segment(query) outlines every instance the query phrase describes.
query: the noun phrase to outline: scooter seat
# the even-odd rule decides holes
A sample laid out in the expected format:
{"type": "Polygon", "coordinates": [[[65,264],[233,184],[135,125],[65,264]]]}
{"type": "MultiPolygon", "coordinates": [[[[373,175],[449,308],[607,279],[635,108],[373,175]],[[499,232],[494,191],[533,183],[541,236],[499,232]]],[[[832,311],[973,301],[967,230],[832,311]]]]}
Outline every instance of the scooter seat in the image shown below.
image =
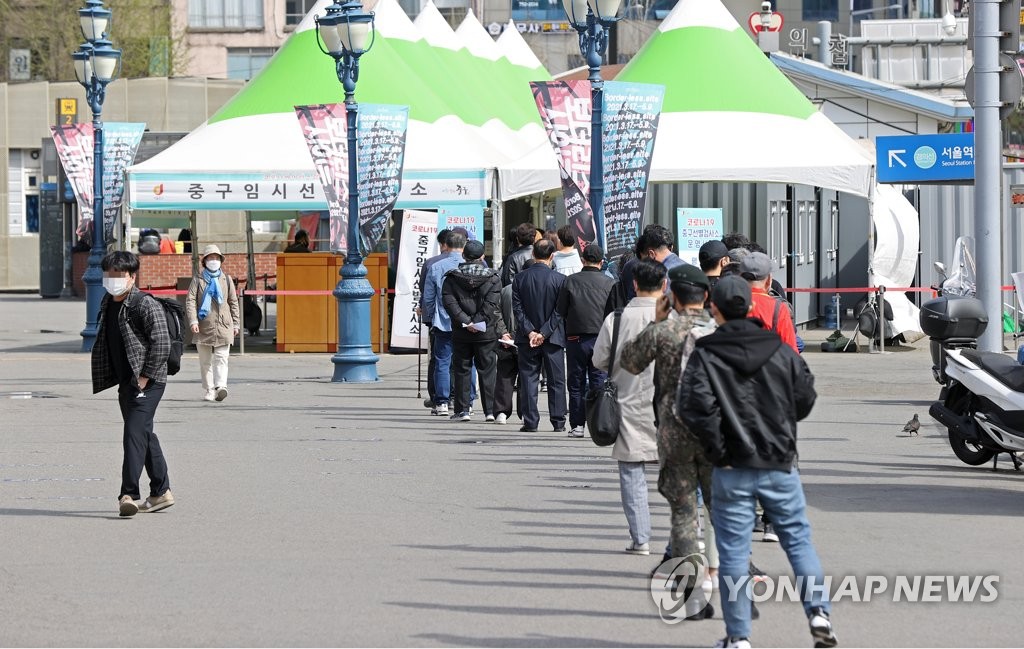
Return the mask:
{"type": "Polygon", "coordinates": [[[986,371],[1007,387],[1017,392],[1024,392],[1024,365],[1020,365],[1012,358],[1004,354],[992,352],[973,350],[963,350],[960,354],[986,371]]]}

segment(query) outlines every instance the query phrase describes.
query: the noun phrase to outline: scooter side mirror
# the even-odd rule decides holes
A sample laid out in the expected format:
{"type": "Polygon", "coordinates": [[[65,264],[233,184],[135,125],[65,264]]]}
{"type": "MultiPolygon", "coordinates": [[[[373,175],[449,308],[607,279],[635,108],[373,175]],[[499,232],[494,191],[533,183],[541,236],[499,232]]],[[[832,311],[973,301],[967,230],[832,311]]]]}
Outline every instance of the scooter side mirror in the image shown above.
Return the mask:
{"type": "Polygon", "coordinates": [[[944,280],[948,277],[946,267],[944,263],[937,261],[933,262],[933,264],[935,269],[940,275],[944,280]]]}

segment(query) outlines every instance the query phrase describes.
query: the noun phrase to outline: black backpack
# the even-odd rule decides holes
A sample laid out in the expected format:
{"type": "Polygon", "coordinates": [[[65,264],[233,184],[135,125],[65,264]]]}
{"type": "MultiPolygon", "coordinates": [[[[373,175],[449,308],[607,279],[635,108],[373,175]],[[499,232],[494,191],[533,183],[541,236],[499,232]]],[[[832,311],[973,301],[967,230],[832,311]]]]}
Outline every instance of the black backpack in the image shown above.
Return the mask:
{"type": "Polygon", "coordinates": [[[181,359],[184,351],[185,309],[176,299],[156,297],[148,293],[143,293],[158,303],[162,308],[166,321],[170,342],[170,349],[167,361],[167,375],[173,375],[178,373],[181,367],[181,359]]]}

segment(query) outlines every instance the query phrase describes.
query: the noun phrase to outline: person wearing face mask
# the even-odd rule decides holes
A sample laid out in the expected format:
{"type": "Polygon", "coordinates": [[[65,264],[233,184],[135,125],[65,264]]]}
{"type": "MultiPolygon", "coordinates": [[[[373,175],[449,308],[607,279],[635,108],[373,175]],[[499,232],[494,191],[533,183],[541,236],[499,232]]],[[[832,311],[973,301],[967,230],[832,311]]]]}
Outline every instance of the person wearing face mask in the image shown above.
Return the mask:
{"type": "Polygon", "coordinates": [[[222,401],[227,397],[228,363],[230,346],[240,330],[239,304],[234,284],[221,268],[223,257],[217,245],[209,245],[204,248],[201,260],[202,271],[192,280],[186,300],[186,317],[193,333],[193,341],[199,353],[201,377],[204,394],[203,399],[207,401],[222,401]]]}
{"type": "Polygon", "coordinates": [[[152,297],[139,291],[135,285],[139,266],[138,256],[126,251],[115,251],[106,255],[102,261],[103,285],[107,292],[100,305],[97,335],[91,358],[92,381],[94,394],[118,385],[118,397],[124,425],[122,479],[119,497],[119,515],[128,518],[139,512],[154,512],[174,505],[174,498],[170,491],[167,465],[158,439],[153,430],[153,421],[156,409],[163,395],[167,378],[167,363],[171,342],[163,309],[152,297]],[[150,479],[150,496],[140,504],[140,478],[144,468],[150,479]]]}

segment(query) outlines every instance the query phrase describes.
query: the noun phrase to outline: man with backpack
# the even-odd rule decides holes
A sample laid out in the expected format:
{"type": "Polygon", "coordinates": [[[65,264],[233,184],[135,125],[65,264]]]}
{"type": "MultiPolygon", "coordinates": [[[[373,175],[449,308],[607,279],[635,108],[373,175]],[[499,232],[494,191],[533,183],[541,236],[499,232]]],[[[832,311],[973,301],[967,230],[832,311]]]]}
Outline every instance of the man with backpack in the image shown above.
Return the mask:
{"type": "Polygon", "coordinates": [[[795,352],[799,353],[796,332],[789,303],[785,299],[768,294],[772,281],[772,260],[763,252],[752,252],[741,260],[739,270],[742,277],[748,281],[751,287],[753,306],[751,317],[756,318],[762,322],[764,328],[776,332],[784,343],[790,346],[795,352]]]}
{"type": "Polygon", "coordinates": [[[174,505],[174,498],[170,490],[167,466],[159,441],[153,429],[155,411],[164,393],[168,372],[168,361],[172,346],[164,307],[152,296],[140,292],[135,284],[139,268],[139,260],[132,252],[114,250],[102,260],[103,285],[108,294],[103,298],[99,312],[97,338],[92,350],[91,365],[94,394],[116,385],[124,425],[122,479],[119,496],[119,514],[123,517],[133,516],[139,512],[155,512],[174,505]],[[150,479],[150,495],[140,504],[135,502],[141,498],[139,482],[144,468],[150,479]]]}

